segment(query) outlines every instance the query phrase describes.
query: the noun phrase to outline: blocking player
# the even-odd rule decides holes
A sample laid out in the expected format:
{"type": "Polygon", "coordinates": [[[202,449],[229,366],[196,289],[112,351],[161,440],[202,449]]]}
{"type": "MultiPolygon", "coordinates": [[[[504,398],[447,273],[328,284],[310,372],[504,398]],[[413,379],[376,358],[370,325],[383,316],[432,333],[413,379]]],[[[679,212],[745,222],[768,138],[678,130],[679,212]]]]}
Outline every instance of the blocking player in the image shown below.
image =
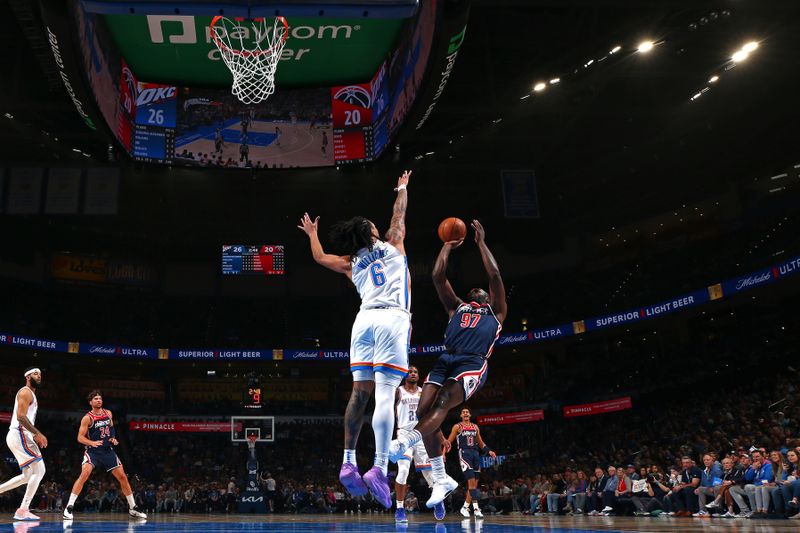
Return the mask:
{"type": "Polygon", "coordinates": [[[147,515],[137,509],[131,486],[123,467],[112,446],[118,445],[115,428],[111,411],[103,409],[102,392],[95,390],[89,393],[87,399],[91,409],[82,418],[77,437],[78,442],[85,446],[81,473],[72,488],[69,500],[63,511],[63,518],[69,520],[73,519],[74,505],[85,483],[95,468],[99,468],[112,473],[119,483],[121,490],[129,505],[129,515],[136,518],[146,519],[147,515]]]}
{"type": "Polygon", "coordinates": [[[504,285],[495,259],[485,242],[485,231],[479,221],[473,220],[471,225],[474,230],[483,265],[489,278],[489,294],[481,288],[470,289],[465,302],[458,298],[446,276],[446,271],[450,252],[461,245],[463,241],[451,241],[444,244],[434,265],[432,276],[437,293],[450,318],[445,333],[445,351],[437,361],[425,380],[418,410],[419,422],[413,430],[403,432],[390,444],[390,459],[396,462],[407,449],[424,439],[426,449],[431,461],[434,484],[431,497],[426,504],[430,509],[439,503],[458,486],[457,482],[447,475],[441,449],[441,425],[450,409],[468,400],[486,382],[488,363],[495,342],[499,336],[507,310],[504,285]]]}
{"type": "Polygon", "coordinates": [[[38,409],[38,404],[35,391],[42,383],[42,371],[36,367],[29,367],[24,372],[26,384],[16,393],[10,425],[6,440],[8,447],[15,457],[18,463],[22,473],[0,485],[0,493],[4,493],[22,485],[27,484],[26,490],[19,508],[15,512],[13,519],[23,521],[36,521],[41,519],[29,511],[29,507],[32,500],[46,471],[40,449],[47,448],[48,441],[44,434],[34,425],[38,409]]]}
{"type": "Polygon", "coordinates": [[[480,457],[481,453],[489,454],[492,458],[496,458],[495,452],[490,450],[483,440],[478,425],[470,421],[472,415],[468,407],[461,410],[461,422],[454,425],[448,438],[448,442],[452,443],[457,440],[459,452],[459,460],[464,477],[467,482],[467,491],[465,501],[460,511],[465,518],[470,518],[469,507],[470,501],[473,506],[475,518],[483,518],[479,503],[478,476],[481,470],[481,462],[480,457]]]}
{"type": "MultiPolygon", "coordinates": [[[[398,471],[395,484],[396,500],[396,506],[395,521],[400,522],[408,522],[404,506],[404,502],[408,487],[406,482],[410,469],[411,461],[413,460],[417,471],[421,472],[429,486],[433,487],[433,481],[429,459],[422,442],[408,449],[403,457],[398,460],[398,471]]],[[[402,384],[397,390],[395,399],[397,424],[398,431],[413,429],[417,422],[417,409],[421,395],[421,389],[418,385],[419,374],[417,367],[412,365],[408,368],[408,373],[402,384]]]]}
{"type": "Polygon", "coordinates": [[[398,386],[408,370],[408,347],[411,332],[410,309],[410,279],[404,245],[406,208],[408,203],[407,187],[411,172],[406,170],[397,181],[397,193],[390,225],[383,242],[375,225],[363,216],[334,224],[330,237],[337,246],[349,255],[340,256],[325,253],[318,237],[318,217],[313,220],[305,213],[298,227],[308,235],[313,258],[320,265],[347,276],[354,284],[361,298],[361,306],[354,322],[351,335],[350,366],[353,378],[353,388],[344,419],[344,456],[339,478],[341,482],[354,497],[365,494],[368,489],[387,510],[392,505],[387,476],[388,450],[394,428],[393,400],[398,386]],[[366,406],[374,390],[375,407],[372,419],[376,452],[374,465],[362,478],[358,469],[355,450],[366,406]]]}

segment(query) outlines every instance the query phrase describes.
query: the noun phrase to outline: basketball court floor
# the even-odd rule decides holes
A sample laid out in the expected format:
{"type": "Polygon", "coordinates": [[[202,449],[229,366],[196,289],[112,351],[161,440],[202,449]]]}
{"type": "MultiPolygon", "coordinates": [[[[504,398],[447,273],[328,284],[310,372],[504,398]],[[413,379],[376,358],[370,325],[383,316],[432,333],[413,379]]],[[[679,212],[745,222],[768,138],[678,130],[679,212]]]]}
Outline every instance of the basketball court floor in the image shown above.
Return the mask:
{"type": "Polygon", "coordinates": [[[691,532],[713,531],[744,533],[765,533],[797,530],[797,522],[787,520],[734,520],[712,519],[605,517],[562,517],[488,516],[483,520],[463,519],[449,515],[443,522],[436,522],[430,515],[411,516],[408,524],[395,524],[392,515],[218,515],[157,515],[145,521],[128,520],[127,514],[92,514],[79,517],[72,521],[62,521],[60,514],[43,515],[41,522],[19,522],[12,524],[8,515],[0,523],[0,531],[17,532],[32,531],[36,533],[67,532],[106,532],[110,533],[185,532],[219,533],[232,531],[309,533],[316,532],[485,533],[495,533],[521,531],[560,533],[591,532],[629,532],[633,531],[662,532],[672,531],[691,532]]]}

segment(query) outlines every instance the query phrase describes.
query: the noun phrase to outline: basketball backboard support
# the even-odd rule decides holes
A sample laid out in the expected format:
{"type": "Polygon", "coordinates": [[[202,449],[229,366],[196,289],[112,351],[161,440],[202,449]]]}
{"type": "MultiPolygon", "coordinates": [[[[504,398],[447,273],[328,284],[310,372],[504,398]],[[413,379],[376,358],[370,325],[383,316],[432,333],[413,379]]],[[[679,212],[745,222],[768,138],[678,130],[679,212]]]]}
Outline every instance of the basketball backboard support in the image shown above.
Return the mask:
{"type": "Polygon", "coordinates": [[[231,441],[244,443],[248,441],[248,436],[257,435],[257,442],[274,442],[275,430],[274,426],[275,420],[273,416],[231,416],[231,441]]]}

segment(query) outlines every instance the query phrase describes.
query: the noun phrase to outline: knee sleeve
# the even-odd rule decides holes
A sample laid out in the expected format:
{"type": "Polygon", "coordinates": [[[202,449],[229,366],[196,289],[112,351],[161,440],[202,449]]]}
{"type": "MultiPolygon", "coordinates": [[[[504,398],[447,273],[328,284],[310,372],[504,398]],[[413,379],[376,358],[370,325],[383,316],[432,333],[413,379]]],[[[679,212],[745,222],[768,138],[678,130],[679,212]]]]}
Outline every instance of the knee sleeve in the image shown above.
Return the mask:
{"type": "Polygon", "coordinates": [[[398,466],[398,472],[396,477],[396,481],[398,484],[405,485],[407,481],[408,476],[410,469],[410,461],[401,460],[397,462],[398,466]]]}
{"type": "Polygon", "coordinates": [[[473,501],[477,502],[480,498],[480,494],[478,489],[470,489],[470,494],[473,501]]]}

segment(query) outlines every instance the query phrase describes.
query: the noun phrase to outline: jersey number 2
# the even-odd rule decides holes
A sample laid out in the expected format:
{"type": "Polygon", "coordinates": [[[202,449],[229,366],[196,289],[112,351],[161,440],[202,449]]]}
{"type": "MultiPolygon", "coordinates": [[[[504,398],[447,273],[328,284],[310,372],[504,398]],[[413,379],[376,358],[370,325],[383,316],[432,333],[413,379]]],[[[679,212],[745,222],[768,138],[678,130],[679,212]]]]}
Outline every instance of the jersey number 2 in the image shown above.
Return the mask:
{"type": "Polygon", "coordinates": [[[373,263],[370,267],[370,274],[374,287],[380,287],[386,283],[386,277],[383,271],[380,263],[373,263]]]}
{"type": "Polygon", "coordinates": [[[482,315],[478,314],[465,313],[461,315],[461,319],[460,328],[475,328],[480,319],[482,315]]]}

